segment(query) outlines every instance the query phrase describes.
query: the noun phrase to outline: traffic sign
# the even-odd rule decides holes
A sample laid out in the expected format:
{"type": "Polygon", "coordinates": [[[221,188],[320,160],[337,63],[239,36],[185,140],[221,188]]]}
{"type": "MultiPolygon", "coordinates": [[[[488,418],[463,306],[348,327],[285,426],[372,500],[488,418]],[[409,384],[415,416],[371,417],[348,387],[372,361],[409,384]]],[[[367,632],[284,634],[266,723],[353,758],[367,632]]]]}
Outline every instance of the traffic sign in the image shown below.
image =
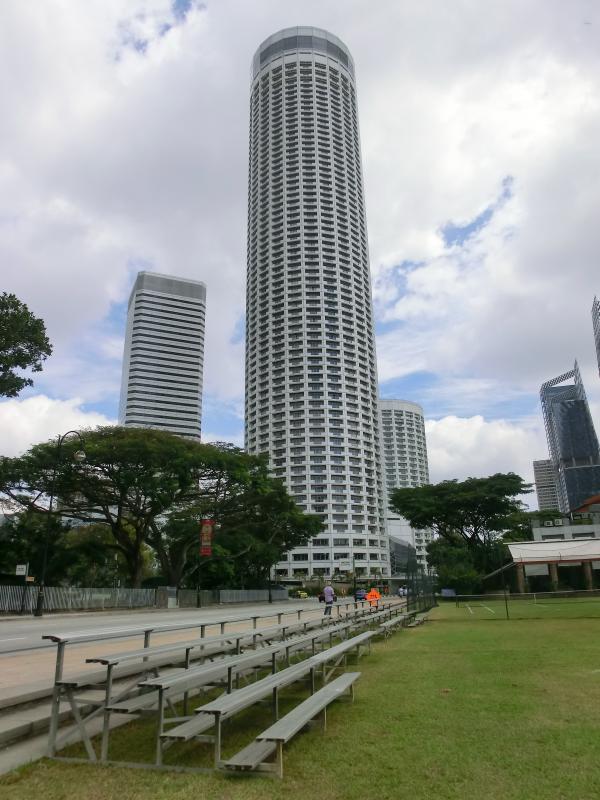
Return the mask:
{"type": "Polygon", "coordinates": [[[26,576],[28,572],[28,564],[17,564],[16,566],[15,575],[20,576],[26,576]]]}

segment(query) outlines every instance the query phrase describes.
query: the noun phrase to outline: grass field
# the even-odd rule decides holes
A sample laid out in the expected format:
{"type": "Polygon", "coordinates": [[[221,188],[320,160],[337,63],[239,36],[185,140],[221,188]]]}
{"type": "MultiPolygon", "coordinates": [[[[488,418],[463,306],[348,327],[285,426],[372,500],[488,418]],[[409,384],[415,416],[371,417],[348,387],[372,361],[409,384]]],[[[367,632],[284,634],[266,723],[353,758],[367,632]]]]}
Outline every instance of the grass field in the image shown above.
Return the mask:
{"type": "MultiPolygon", "coordinates": [[[[510,619],[600,619],[600,597],[564,598],[549,598],[542,595],[540,598],[508,599],[508,614],[510,619]]],[[[499,620],[506,620],[506,606],[504,600],[495,596],[491,598],[477,598],[473,600],[461,599],[457,608],[455,601],[446,601],[442,603],[438,611],[438,618],[450,621],[479,619],[492,621],[499,620]]]]}
{"type": "MultiPolygon", "coordinates": [[[[0,797],[24,800],[43,796],[45,800],[181,800],[196,796],[206,800],[278,800],[283,796],[303,800],[433,800],[591,800],[600,794],[600,625],[595,619],[518,620],[492,626],[484,619],[449,617],[451,610],[465,612],[449,604],[433,612],[427,625],[399,633],[375,646],[372,654],[360,660],[361,675],[354,705],[342,701],[331,707],[326,735],[316,729],[298,736],[285,750],[285,782],[267,778],[229,778],[218,775],[189,775],[43,761],[0,780],[0,797]]],[[[144,722],[120,729],[113,735],[114,753],[131,758],[151,758],[152,723],[144,722]]],[[[269,712],[265,706],[235,720],[238,735],[226,734],[226,752],[232,752],[269,723],[269,712]]],[[[207,745],[196,745],[178,752],[182,763],[202,763],[197,754],[207,745]]]]}

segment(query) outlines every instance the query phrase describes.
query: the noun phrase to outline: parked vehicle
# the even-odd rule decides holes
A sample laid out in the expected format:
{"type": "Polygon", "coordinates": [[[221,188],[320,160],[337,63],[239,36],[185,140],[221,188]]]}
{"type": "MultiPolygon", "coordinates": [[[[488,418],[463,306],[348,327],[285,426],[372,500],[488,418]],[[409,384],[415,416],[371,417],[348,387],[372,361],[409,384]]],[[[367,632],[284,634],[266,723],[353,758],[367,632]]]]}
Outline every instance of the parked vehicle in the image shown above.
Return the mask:
{"type": "Polygon", "coordinates": [[[361,601],[365,599],[368,592],[364,589],[357,589],[355,592],[354,597],[356,601],[361,601]]]}

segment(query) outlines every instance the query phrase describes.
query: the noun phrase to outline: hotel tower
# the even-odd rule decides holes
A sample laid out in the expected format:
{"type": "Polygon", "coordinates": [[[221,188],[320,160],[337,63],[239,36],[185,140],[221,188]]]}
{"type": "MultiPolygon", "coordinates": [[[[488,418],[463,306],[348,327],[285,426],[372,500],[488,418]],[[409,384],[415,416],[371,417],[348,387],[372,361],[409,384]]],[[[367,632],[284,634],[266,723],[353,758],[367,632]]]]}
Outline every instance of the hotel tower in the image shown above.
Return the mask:
{"type": "Polygon", "coordinates": [[[282,478],[302,510],[320,516],[326,528],[309,546],[294,550],[275,570],[281,580],[356,570],[357,575],[388,575],[388,544],[385,536],[378,417],[378,387],[354,65],[349,49],[334,35],[316,28],[300,27],[279,31],[261,44],[253,59],[250,104],[247,271],[246,392],[246,449],[251,453],[267,453],[273,474],[282,478]]]}

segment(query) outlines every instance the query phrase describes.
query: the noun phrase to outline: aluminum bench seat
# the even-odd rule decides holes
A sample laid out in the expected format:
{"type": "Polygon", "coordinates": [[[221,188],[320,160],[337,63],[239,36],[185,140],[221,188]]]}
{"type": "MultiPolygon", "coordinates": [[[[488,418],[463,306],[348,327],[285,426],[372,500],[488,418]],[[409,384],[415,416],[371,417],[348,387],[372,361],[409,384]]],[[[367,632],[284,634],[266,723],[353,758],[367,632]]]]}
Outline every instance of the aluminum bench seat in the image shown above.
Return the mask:
{"type": "Polygon", "coordinates": [[[283,777],[283,766],[282,749],[284,744],[288,742],[301,730],[314,720],[317,716],[322,715],[323,730],[326,728],[326,710],[329,704],[348,691],[353,700],[353,687],[361,672],[351,672],[342,675],[313,694],[264,731],[251,743],[234,756],[221,764],[224,769],[230,771],[256,771],[276,773],[279,777],[283,777]],[[275,762],[266,761],[275,751],[277,755],[275,762]]]}
{"type": "MultiPolygon", "coordinates": [[[[344,663],[348,654],[355,650],[358,658],[360,655],[360,650],[362,646],[368,646],[370,651],[371,639],[377,635],[377,631],[372,630],[361,633],[319,653],[308,660],[315,669],[321,667],[323,674],[323,680],[326,684],[331,675],[339,666],[343,659],[344,663]],[[332,661],[334,662],[327,672],[327,665],[332,661]]],[[[313,690],[314,688],[314,672],[313,674],[313,690]]]]}
{"type": "Polygon", "coordinates": [[[272,697],[274,718],[278,718],[278,694],[281,689],[306,677],[313,669],[310,658],[241,688],[223,695],[201,706],[196,709],[196,725],[193,720],[188,720],[161,734],[160,739],[167,746],[175,740],[186,741],[198,735],[198,731],[203,731],[215,725],[214,748],[214,768],[219,768],[221,764],[221,729],[222,721],[242,710],[251,706],[267,697],[272,697]]]}
{"type": "Polygon", "coordinates": [[[320,713],[334,700],[349,690],[353,697],[353,685],[360,676],[361,672],[347,672],[326,685],[308,698],[258,736],[258,740],[280,741],[285,744],[310,721],[320,713]]]}
{"type": "Polygon", "coordinates": [[[231,758],[221,764],[226,770],[239,771],[250,771],[254,770],[273,754],[277,751],[277,742],[254,740],[248,745],[231,758]]]}

